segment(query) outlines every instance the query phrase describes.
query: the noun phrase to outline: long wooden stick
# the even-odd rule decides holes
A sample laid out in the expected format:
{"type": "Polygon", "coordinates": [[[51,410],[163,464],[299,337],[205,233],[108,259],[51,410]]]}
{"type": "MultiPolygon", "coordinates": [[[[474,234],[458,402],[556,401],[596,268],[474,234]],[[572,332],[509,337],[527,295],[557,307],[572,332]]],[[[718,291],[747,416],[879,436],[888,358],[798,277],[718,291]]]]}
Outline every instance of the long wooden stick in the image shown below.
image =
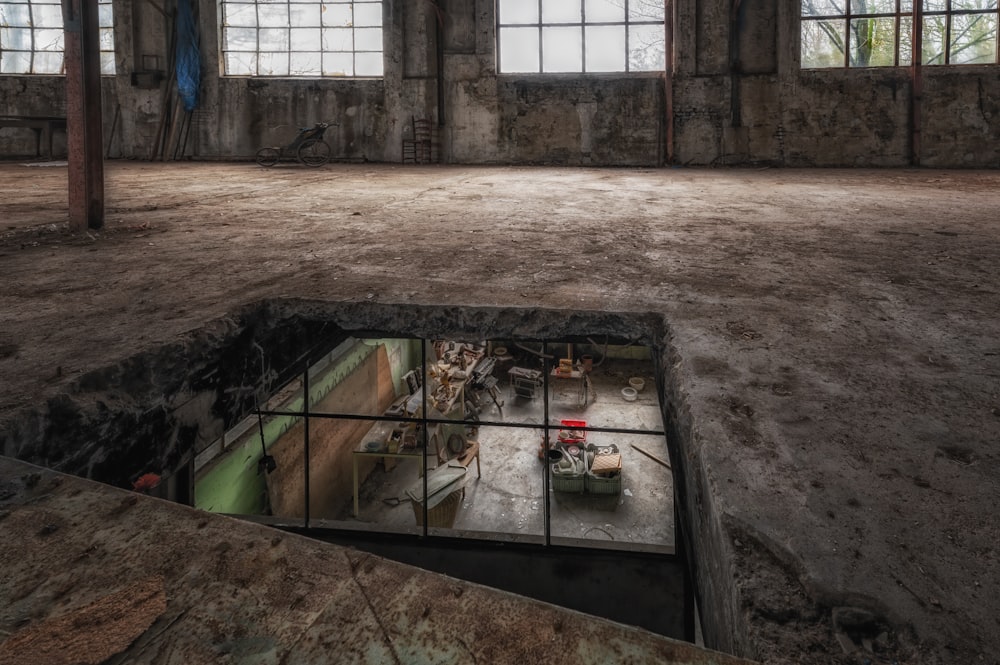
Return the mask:
{"type": "Polygon", "coordinates": [[[646,451],[633,444],[630,444],[633,449],[649,458],[668,469],[672,469],[671,468],[670,464],[646,451]]]}

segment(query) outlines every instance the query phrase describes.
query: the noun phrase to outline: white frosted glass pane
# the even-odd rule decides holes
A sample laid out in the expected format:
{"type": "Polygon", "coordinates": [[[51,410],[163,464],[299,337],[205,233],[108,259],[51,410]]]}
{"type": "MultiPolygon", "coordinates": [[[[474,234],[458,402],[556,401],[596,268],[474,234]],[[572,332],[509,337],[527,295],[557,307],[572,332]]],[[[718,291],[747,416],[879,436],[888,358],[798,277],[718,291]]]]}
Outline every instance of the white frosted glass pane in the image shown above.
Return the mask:
{"type": "Polygon", "coordinates": [[[100,53],[101,65],[101,75],[114,75],[116,71],[115,60],[114,53],[104,52],[100,53]]]}
{"type": "Polygon", "coordinates": [[[323,58],[323,74],[330,76],[354,76],[353,63],[353,55],[350,53],[324,53],[323,58]]]}
{"type": "Polygon", "coordinates": [[[560,27],[556,28],[542,28],[542,63],[544,72],[582,72],[582,32],[580,28],[574,27],[560,27]]]}
{"type": "Polygon", "coordinates": [[[19,27],[30,27],[30,14],[27,5],[20,5],[0,3],[0,25],[19,27]]]}
{"type": "Polygon", "coordinates": [[[349,28],[323,28],[323,50],[328,51],[353,51],[353,30],[349,28]]]}
{"type": "Polygon", "coordinates": [[[30,53],[19,51],[0,51],[0,73],[9,74],[24,74],[30,72],[31,60],[30,53]]]}
{"type": "Polygon", "coordinates": [[[262,5],[258,6],[258,18],[260,26],[271,27],[284,27],[288,26],[289,15],[287,5],[262,5]]]}
{"type": "Polygon", "coordinates": [[[354,30],[355,49],[359,51],[382,51],[382,28],[363,28],[354,30]]]}
{"type": "Polygon", "coordinates": [[[233,76],[256,75],[257,61],[257,57],[255,53],[247,53],[233,52],[225,54],[226,70],[226,74],[233,76]]]}
{"type": "Polygon", "coordinates": [[[322,21],[324,26],[343,27],[350,27],[353,23],[353,13],[349,4],[325,4],[323,7],[322,21]]]}
{"type": "Polygon", "coordinates": [[[597,26],[586,28],[586,72],[625,72],[625,56],[626,50],[624,26],[597,26]]]}
{"type": "Polygon", "coordinates": [[[253,28],[226,28],[224,34],[224,50],[230,50],[245,51],[257,49],[257,30],[253,28]]]}
{"type": "Polygon", "coordinates": [[[259,74],[263,76],[287,76],[289,73],[289,57],[287,53],[265,53],[263,52],[259,54],[259,74]]]}
{"type": "Polygon", "coordinates": [[[321,30],[318,28],[291,28],[291,44],[293,49],[299,51],[319,51],[321,48],[321,30]]]}
{"type": "Polygon", "coordinates": [[[539,72],[539,32],[537,28],[500,28],[499,50],[500,54],[500,71],[504,73],[539,72]]]}
{"type": "Polygon", "coordinates": [[[569,23],[581,21],[581,4],[580,0],[542,0],[542,23],[569,23]]]}
{"type": "Polygon", "coordinates": [[[35,54],[34,59],[34,64],[32,73],[39,74],[59,74],[63,73],[63,56],[62,52],[40,52],[35,54]]]}
{"type": "Polygon", "coordinates": [[[98,21],[100,27],[112,28],[114,24],[113,17],[113,10],[111,4],[101,4],[98,8],[98,21]]]}
{"type": "Polygon", "coordinates": [[[256,5],[240,4],[226,4],[224,7],[224,25],[228,26],[247,27],[257,27],[256,9],[256,5]]]}
{"type": "Polygon", "coordinates": [[[280,28],[263,28],[258,31],[259,47],[260,51],[287,51],[289,48],[289,30],[280,28]]]}
{"type": "Polygon", "coordinates": [[[586,0],[585,6],[586,22],[603,22],[624,21],[625,16],[623,0],[586,0]]]}
{"type": "Polygon", "coordinates": [[[367,76],[378,77],[383,75],[383,57],[381,53],[358,53],[355,58],[355,76],[367,76]]]}
{"type": "Polygon", "coordinates": [[[322,17],[321,5],[317,3],[302,3],[289,5],[289,24],[294,27],[298,26],[303,27],[318,27],[321,25],[322,17]]]}
{"type": "Polygon", "coordinates": [[[502,24],[533,24],[538,23],[539,18],[538,9],[538,0],[500,0],[499,5],[499,22],[502,24]]]}
{"type": "Polygon", "coordinates": [[[114,52],[114,34],[112,28],[99,28],[99,36],[100,50],[114,52]]]}
{"type": "Polygon", "coordinates": [[[60,6],[46,5],[42,5],[33,7],[33,26],[37,28],[52,28],[63,29],[63,24],[62,11],[60,6]]]}
{"type": "Polygon", "coordinates": [[[64,37],[64,31],[61,29],[56,30],[50,29],[35,30],[35,51],[63,51],[64,47],[63,43],[64,37]]]}
{"type": "Polygon", "coordinates": [[[382,26],[382,8],[380,3],[359,3],[354,5],[354,26],[382,26]]]}
{"type": "Polygon", "coordinates": [[[21,50],[31,50],[31,30],[26,28],[0,28],[0,44],[4,49],[21,50]]]}
{"type": "Polygon", "coordinates": [[[641,25],[629,27],[629,71],[662,71],[665,67],[664,27],[660,25],[641,25]]]}
{"type": "Polygon", "coordinates": [[[322,55],[318,52],[294,52],[290,54],[290,75],[295,76],[318,76],[322,74],[322,55]]]}

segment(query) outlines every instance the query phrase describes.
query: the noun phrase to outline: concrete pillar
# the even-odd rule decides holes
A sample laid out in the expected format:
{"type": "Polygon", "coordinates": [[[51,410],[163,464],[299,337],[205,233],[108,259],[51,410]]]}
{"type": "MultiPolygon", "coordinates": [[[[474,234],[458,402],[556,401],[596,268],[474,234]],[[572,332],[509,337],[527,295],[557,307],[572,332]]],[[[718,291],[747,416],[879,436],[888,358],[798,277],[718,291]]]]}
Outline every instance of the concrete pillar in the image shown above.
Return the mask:
{"type": "Polygon", "coordinates": [[[100,229],[104,222],[104,188],[101,83],[98,10],[97,0],[62,0],[64,18],[66,83],[69,199],[69,223],[72,230],[100,229]]]}

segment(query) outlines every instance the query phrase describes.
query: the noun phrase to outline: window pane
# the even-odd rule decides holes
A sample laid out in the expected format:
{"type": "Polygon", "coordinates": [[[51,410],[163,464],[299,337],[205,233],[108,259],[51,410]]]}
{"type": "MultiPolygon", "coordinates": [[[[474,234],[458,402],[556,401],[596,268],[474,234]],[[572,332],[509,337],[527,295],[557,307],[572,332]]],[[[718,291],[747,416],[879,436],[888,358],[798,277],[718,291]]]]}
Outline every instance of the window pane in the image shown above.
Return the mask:
{"type": "Polygon", "coordinates": [[[844,21],[838,20],[802,20],[801,49],[801,67],[806,68],[840,67],[844,66],[844,21]]]}
{"type": "MultiPolygon", "coordinates": [[[[291,43],[296,51],[317,51],[321,50],[321,29],[317,27],[315,28],[291,28],[291,43]]],[[[317,62],[317,70],[320,65],[317,62]]]]}
{"type": "Polygon", "coordinates": [[[253,53],[230,52],[225,54],[225,69],[227,74],[236,76],[257,75],[257,55],[253,53]]]}
{"type": "Polygon", "coordinates": [[[625,26],[594,26],[585,28],[586,46],[586,72],[625,72],[625,26]]]}
{"type": "Polygon", "coordinates": [[[291,76],[320,76],[322,73],[322,54],[317,51],[315,52],[294,52],[290,54],[290,58],[289,71],[291,76]]]}
{"type": "Polygon", "coordinates": [[[851,0],[851,10],[853,15],[858,16],[873,14],[888,13],[895,14],[895,0],[851,0]]]}
{"type": "Polygon", "coordinates": [[[912,18],[908,17],[900,17],[899,50],[899,66],[907,66],[912,64],[912,18]]]}
{"type": "Polygon", "coordinates": [[[29,51],[31,48],[31,30],[26,28],[0,28],[0,42],[3,46],[4,50],[8,49],[29,51]]]}
{"type": "Polygon", "coordinates": [[[256,6],[249,4],[238,4],[228,3],[224,5],[224,26],[241,26],[256,27],[257,21],[256,6]]]}
{"type": "Polygon", "coordinates": [[[289,19],[288,6],[283,4],[281,5],[269,5],[261,4],[258,8],[258,19],[261,26],[270,27],[285,27],[289,25],[289,19]]]}
{"type": "Polygon", "coordinates": [[[100,27],[113,28],[114,24],[112,6],[109,4],[100,4],[98,7],[98,21],[100,27]]]}
{"type": "Polygon", "coordinates": [[[34,55],[34,65],[32,69],[32,73],[39,74],[63,74],[63,53],[61,52],[39,52],[34,55]]]}
{"type": "Polygon", "coordinates": [[[351,10],[351,6],[346,4],[328,4],[324,6],[322,18],[324,26],[343,27],[350,27],[353,23],[353,14],[351,10]]]}
{"type": "Polygon", "coordinates": [[[382,26],[382,9],[380,4],[374,3],[355,4],[354,15],[354,22],[355,26],[382,26]]]}
{"type": "Polygon", "coordinates": [[[323,48],[325,51],[346,52],[353,50],[353,30],[349,28],[323,28],[323,48]]]}
{"type": "Polygon", "coordinates": [[[19,5],[0,3],[0,25],[19,27],[30,27],[30,15],[27,5],[19,5]]]}
{"type": "MultiPolygon", "coordinates": [[[[287,51],[289,48],[289,30],[280,28],[262,28],[258,31],[259,47],[261,51],[287,51]]],[[[263,59],[261,62],[263,68],[263,59]]]]}
{"type": "Polygon", "coordinates": [[[924,0],[924,12],[942,12],[947,10],[947,0],[924,0]]]}
{"type": "Polygon", "coordinates": [[[581,22],[581,5],[580,0],[542,0],[542,23],[577,23],[581,22]]]}
{"type": "Polygon", "coordinates": [[[625,16],[624,11],[624,2],[621,0],[586,0],[585,5],[585,14],[587,22],[611,22],[624,21],[625,16]]]}
{"type": "Polygon", "coordinates": [[[970,15],[954,15],[952,21],[950,60],[950,64],[984,64],[996,62],[997,32],[997,14],[972,14],[970,15]]]}
{"type": "Polygon", "coordinates": [[[276,53],[272,52],[263,52],[259,54],[259,74],[263,76],[287,76],[289,73],[289,54],[285,52],[276,53]]]}
{"type": "Polygon", "coordinates": [[[115,65],[115,57],[113,52],[100,52],[101,68],[101,75],[114,75],[116,70],[115,65]]]}
{"type": "Polygon", "coordinates": [[[354,76],[353,59],[353,55],[350,53],[324,53],[323,58],[323,74],[329,76],[354,76]]]}
{"type": "Polygon", "coordinates": [[[100,51],[114,52],[114,36],[113,29],[109,28],[99,28],[100,51]]]}
{"type": "Polygon", "coordinates": [[[50,29],[40,29],[34,31],[35,41],[35,50],[52,51],[62,52],[64,48],[63,42],[64,38],[64,32],[61,28],[56,30],[50,29]]]}
{"type": "Polygon", "coordinates": [[[0,73],[9,74],[21,74],[30,73],[31,61],[31,53],[20,51],[0,51],[0,73]]]}
{"type": "Polygon", "coordinates": [[[851,21],[851,49],[850,66],[855,67],[888,66],[894,66],[895,36],[895,18],[869,18],[867,19],[855,19],[851,21]]]}
{"type": "Polygon", "coordinates": [[[631,0],[629,3],[629,21],[663,21],[665,18],[665,11],[664,0],[631,0]]]}
{"type": "Polygon", "coordinates": [[[354,30],[355,50],[362,51],[381,51],[382,47],[382,28],[362,28],[354,30]]]}
{"type": "Polygon", "coordinates": [[[942,16],[931,16],[929,17],[924,17],[923,28],[922,47],[922,63],[926,65],[937,65],[944,64],[945,24],[945,18],[942,16]]]}
{"type": "Polygon", "coordinates": [[[554,27],[542,29],[542,63],[544,72],[582,72],[582,30],[578,27],[554,27]]]}
{"type": "Polygon", "coordinates": [[[844,15],[846,6],[843,0],[802,0],[802,16],[827,16],[844,15]]]}
{"type": "Polygon", "coordinates": [[[539,30],[535,28],[500,28],[499,50],[500,54],[500,72],[536,72],[540,71],[539,58],[539,30]]]}
{"type": "Polygon", "coordinates": [[[537,0],[500,0],[499,5],[499,19],[501,24],[526,24],[537,23],[539,19],[537,0]]]}
{"type": "Polygon", "coordinates": [[[224,34],[224,49],[227,50],[245,51],[257,49],[257,30],[253,28],[226,28],[224,34]]]}
{"type": "Polygon", "coordinates": [[[62,11],[60,6],[56,5],[44,5],[40,6],[35,6],[32,11],[33,21],[33,26],[39,28],[50,28],[63,29],[63,24],[62,11]]]}
{"type": "Polygon", "coordinates": [[[322,5],[315,3],[299,3],[289,5],[289,25],[296,27],[320,27],[322,19],[322,5]]]}
{"type": "Polygon", "coordinates": [[[358,53],[355,57],[355,76],[369,76],[378,77],[383,75],[383,57],[382,53],[358,53]]]}
{"type": "Polygon", "coordinates": [[[993,10],[997,9],[997,0],[952,0],[952,10],[993,10]]]}
{"type": "Polygon", "coordinates": [[[629,71],[662,71],[665,67],[664,25],[638,25],[629,27],[629,71]]]}

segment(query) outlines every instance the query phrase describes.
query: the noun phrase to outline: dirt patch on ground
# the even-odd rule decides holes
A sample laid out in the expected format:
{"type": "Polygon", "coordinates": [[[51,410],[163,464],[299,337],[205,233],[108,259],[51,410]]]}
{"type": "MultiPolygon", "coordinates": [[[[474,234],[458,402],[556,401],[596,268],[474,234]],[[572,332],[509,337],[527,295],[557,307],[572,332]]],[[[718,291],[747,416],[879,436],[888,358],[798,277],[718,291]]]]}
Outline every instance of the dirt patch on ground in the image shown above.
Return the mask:
{"type": "Polygon", "coordinates": [[[991,591],[1000,577],[996,440],[1000,440],[1000,295],[997,172],[463,168],[413,168],[369,165],[262,169],[246,164],[114,164],[108,166],[108,223],[103,231],[72,234],[65,229],[65,170],[2,165],[0,200],[0,418],[55,395],[80,374],[166,342],[242,305],[267,298],[649,311],[663,313],[679,356],[685,395],[695,428],[686,445],[732,547],[733,593],[747,608],[737,626],[705,626],[710,641],[776,662],[850,662],[893,656],[928,662],[996,662],[1000,657],[1000,599],[991,591]],[[774,560],[793,608],[788,616],[760,562],[774,560]],[[866,612],[873,617],[866,630],[885,627],[886,638],[835,623],[866,612]],[[807,638],[796,628],[797,616],[816,629],[807,638]]]}

